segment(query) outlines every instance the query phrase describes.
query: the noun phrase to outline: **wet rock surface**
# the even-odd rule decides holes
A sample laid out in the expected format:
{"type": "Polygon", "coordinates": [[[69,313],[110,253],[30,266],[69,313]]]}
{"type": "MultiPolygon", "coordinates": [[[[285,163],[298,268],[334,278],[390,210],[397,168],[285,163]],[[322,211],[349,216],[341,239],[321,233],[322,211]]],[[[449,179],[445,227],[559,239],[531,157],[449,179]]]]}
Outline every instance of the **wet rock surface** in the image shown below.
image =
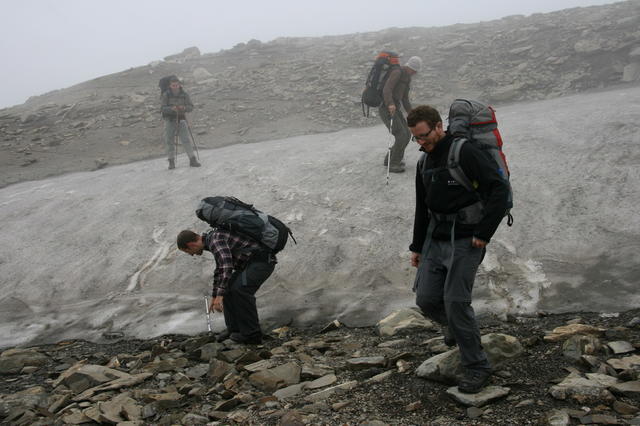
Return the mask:
{"type": "MultiPolygon", "coordinates": [[[[628,371],[640,371],[635,352],[640,345],[640,327],[623,327],[640,310],[609,317],[594,313],[581,313],[578,324],[595,327],[603,331],[589,364],[564,356],[563,342],[541,338],[558,327],[568,325],[576,316],[570,314],[512,318],[509,322],[486,316],[479,322],[483,336],[512,336],[514,341],[525,342],[523,349],[496,367],[488,387],[478,394],[460,394],[457,387],[417,377],[416,368],[434,354],[426,342],[439,336],[429,327],[406,329],[391,337],[379,337],[376,327],[352,328],[343,326],[333,330],[281,328],[267,334],[263,346],[244,346],[227,341],[216,345],[217,350],[207,364],[192,354],[209,353],[215,337],[211,335],[167,335],[149,340],[117,340],[107,345],[78,340],[65,341],[50,345],[5,350],[0,357],[5,358],[27,353],[39,362],[23,366],[22,371],[4,371],[0,385],[0,423],[20,425],[84,424],[163,425],[243,424],[266,425],[344,424],[397,425],[426,424],[453,425],[512,425],[639,424],[640,384],[628,371]],[[634,347],[633,351],[617,354],[609,347],[616,347],[634,347]],[[604,364],[617,367],[603,370],[604,364]],[[607,340],[607,333],[617,340],[607,340]]],[[[506,338],[483,340],[487,351],[504,350],[506,338]]]]}
{"type": "Polygon", "coordinates": [[[255,40],[215,53],[201,53],[196,46],[152,63],[30,98],[25,104],[0,110],[0,186],[80,170],[88,171],[162,155],[164,150],[157,83],[162,76],[175,74],[183,79],[196,107],[190,117],[192,129],[201,149],[379,124],[377,118],[362,118],[360,98],[367,72],[377,52],[385,48],[397,51],[404,59],[417,54],[425,58],[425,67],[412,83],[414,103],[428,103],[443,107],[460,94],[496,103],[553,98],[573,93],[625,84],[637,84],[640,79],[640,58],[639,47],[640,5],[635,0],[602,6],[569,9],[553,13],[510,17],[488,22],[433,28],[389,29],[377,32],[314,38],[279,38],[266,44],[255,40]]]}

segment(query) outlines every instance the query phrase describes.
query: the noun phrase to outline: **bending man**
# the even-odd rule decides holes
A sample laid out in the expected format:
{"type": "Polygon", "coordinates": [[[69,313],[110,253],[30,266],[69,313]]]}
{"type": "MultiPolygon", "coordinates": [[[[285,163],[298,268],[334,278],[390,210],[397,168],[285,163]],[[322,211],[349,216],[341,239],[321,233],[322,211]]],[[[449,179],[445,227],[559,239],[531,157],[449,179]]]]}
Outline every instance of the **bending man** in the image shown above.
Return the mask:
{"type": "Polygon", "coordinates": [[[255,294],[263,283],[267,280],[274,270],[277,260],[273,254],[256,242],[239,234],[220,228],[215,228],[201,235],[189,230],[182,230],[177,237],[177,245],[180,250],[191,255],[202,255],[204,250],[210,251],[214,257],[216,265],[213,276],[213,289],[210,310],[224,313],[224,317],[227,330],[216,337],[219,342],[229,338],[237,343],[258,344],[262,343],[262,337],[257,310],[255,294]]]}

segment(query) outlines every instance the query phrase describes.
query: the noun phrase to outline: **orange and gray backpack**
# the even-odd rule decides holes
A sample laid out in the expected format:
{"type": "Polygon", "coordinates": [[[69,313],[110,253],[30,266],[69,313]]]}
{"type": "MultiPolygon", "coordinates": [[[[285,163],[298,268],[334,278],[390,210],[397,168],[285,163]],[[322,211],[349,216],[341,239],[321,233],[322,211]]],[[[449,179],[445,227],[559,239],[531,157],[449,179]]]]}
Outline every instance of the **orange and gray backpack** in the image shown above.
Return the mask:
{"type": "Polygon", "coordinates": [[[382,51],[377,56],[373,65],[370,70],[366,81],[365,88],[362,94],[361,103],[364,117],[369,117],[369,107],[379,107],[383,100],[382,91],[391,70],[400,67],[399,62],[399,56],[395,52],[387,51],[382,51]],[[367,108],[365,113],[365,104],[367,108]]]}

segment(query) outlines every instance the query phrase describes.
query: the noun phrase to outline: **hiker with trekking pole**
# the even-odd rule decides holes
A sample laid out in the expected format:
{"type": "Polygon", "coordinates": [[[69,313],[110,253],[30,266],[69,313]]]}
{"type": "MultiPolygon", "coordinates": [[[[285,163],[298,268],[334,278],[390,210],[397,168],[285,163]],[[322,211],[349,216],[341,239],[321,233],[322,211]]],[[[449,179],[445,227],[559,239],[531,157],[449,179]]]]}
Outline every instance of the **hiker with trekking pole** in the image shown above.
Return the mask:
{"type": "Polygon", "coordinates": [[[187,119],[186,114],[192,111],[194,107],[189,96],[184,90],[179,80],[176,76],[169,76],[161,79],[159,83],[161,94],[162,105],[161,110],[165,125],[165,141],[169,165],[169,169],[175,169],[177,157],[178,138],[189,158],[189,165],[192,167],[200,167],[199,159],[194,153],[194,149],[197,154],[197,148],[187,119]]]}
{"type": "Polygon", "coordinates": [[[382,121],[389,130],[394,139],[393,145],[387,150],[383,163],[387,170],[387,184],[389,179],[389,173],[401,173],[405,171],[405,164],[403,160],[405,149],[409,142],[411,135],[407,126],[405,117],[412,108],[409,98],[411,79],[421,69],[422,63],[421,58],[414,56],[409,59],[405,65],[401,66],[398,55],[393,52],[383,51],[377,57],[369,73],[362,97],[363,115],[368,116],[368,107],[378,107],[379,115],[382,121]],[[365,113],[365,105],[367,105],[367,113],[365,113]]]}

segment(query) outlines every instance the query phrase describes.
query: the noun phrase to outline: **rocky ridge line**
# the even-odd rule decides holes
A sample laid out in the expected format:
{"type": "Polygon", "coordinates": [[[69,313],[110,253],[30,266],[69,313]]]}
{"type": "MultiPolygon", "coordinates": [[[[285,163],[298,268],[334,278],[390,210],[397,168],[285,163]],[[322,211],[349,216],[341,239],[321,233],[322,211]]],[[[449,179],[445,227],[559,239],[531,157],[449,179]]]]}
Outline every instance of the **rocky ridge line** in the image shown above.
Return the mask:
{"type": "Polygon", "coordinates": [[[623,84],[637,84],[640,78],[640,2],[628,1],[610,5],[569,9],[553,13],[516,16],[475,24],[461,24],[438,28],[394,28],[377,32],[314,38],[281,38],[265,44],[255,40],[212,54],[201,54],[197,48],[190,48],[179,54],[139,67],[31,98],[25,104],[0,110],[1,156],[0,186],[72,171],[98,169],[109,165],[163,155],[162,125],[159,115],[157,81],[162,75],[179,74],[197,105],[191,118],[193,129],[200,147],[209,148],[377,124],[379,120],[363,118],[359,103],[364,78],[376,52],[382,49],[393,49],[403,56],[420,55],[425,59],[424,68],[414,81],[412,98],[416,102],[427,102],[443,107],[454,98],[462,95],[499,103],[547,98],[623,84]]]}

